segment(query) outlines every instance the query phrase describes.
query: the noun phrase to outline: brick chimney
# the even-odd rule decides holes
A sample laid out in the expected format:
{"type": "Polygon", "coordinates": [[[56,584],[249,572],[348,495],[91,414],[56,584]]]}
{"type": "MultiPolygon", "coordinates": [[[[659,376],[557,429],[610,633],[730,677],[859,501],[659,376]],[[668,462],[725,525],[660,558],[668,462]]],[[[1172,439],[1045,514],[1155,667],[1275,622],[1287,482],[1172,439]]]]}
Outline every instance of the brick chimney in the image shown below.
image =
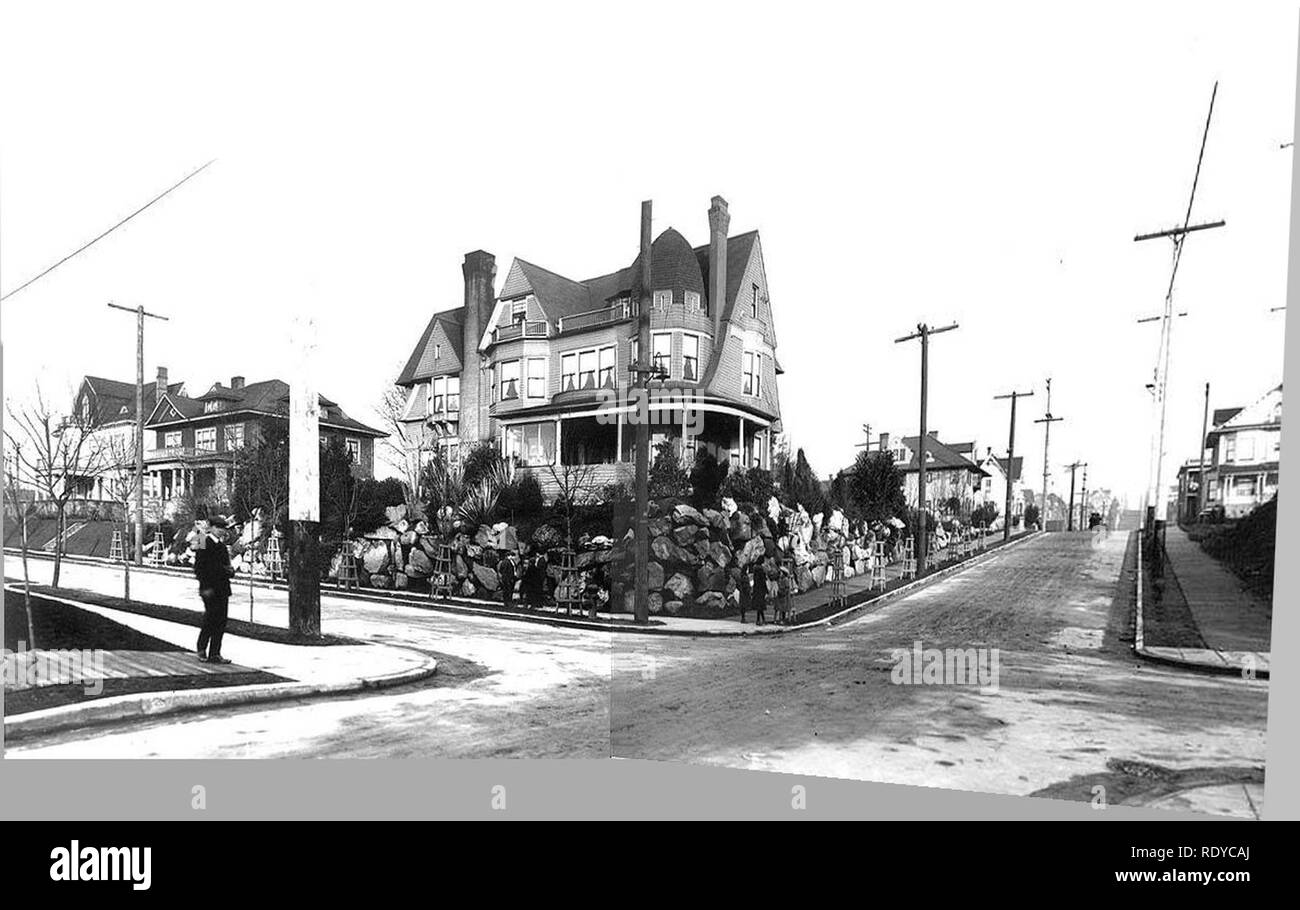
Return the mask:
{"type": "Polygon", "coordinates": [[[725,304],[727,281],[726,269],[727,257],[727,237],[730,219],[727,202],[720,196],[713,196],[708,214],[710,229],[709,268],[709,309],[713,322],[714,346],[721,345],[720,339],[722,310],[725,304]]]}
{"type": "Polygon", "coordinates": [[[168,387],[168,369],[164,366],[157,367],[157,375],[155,385],[155,401],[160,400],[166,392],[168,387]]]}
{"type": "Polygon", "coordinates": [[[484,331],[491,318],[495,303],[494,282],[496,271],[494,256],[481,250],[465,254],[462,270],[464,278],[463,331],[462,338],[463,356],[460,389],[461,402],[459,433],[462,442],[476,442],[490,438],[490,421],[488,415],[489,396],[485,387],[479,345],[484,331]]]}
{"type": "Polygon", "coordinates": [[[230,380],[230,388],[233,390],[240,390],[244,388],[245,382],[245,377],[236,375],[238,376],[232,376],[230,380]]]}

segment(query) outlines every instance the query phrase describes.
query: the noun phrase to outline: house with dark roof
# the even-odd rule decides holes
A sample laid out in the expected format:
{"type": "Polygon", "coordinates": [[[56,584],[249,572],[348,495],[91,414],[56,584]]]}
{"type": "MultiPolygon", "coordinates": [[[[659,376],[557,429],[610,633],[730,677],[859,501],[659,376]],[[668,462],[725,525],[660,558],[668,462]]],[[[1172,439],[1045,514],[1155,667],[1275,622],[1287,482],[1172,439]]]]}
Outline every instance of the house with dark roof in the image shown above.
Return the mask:
{"type": "MultiPolygon", "coordinates": [[[[170,517],[179,498],[188,492],[220,502],[227,499],[233,487],[234,452],[261,439],[269,425],[278,424],[287,429],[289,416],[290,386],[277,378],[247,384],[242,376],[232,376],[228,385],[217,382],[194,398],[165,384],[165,375],[160,374],[153,390],[153,406],[145,420],[145,495],[154,517],[170,517]]],[[[320,395],[319,429],[321,447],[338,438],[352,456],[357,476],[374,477],[374,442],[388,434],[351,418],[333,401],[320,395]]]]}
{"type": "Polygon", "coordinates": [[[880,434],[877,450],[890,452],[904,479],[903,490],[909,506],[915,508],[918,502],[920,459],[926,458],[926,494],[927,506],[931,512],[967,519],[972,509],[983,501],[983,482],[989,472],[961,451],[974,454],[975,443],[945,444],[938,439],[938,430],[930,430],[923,441],[917,436],[892,436],[886,432],[880,434]]]}
{"type": "MultiPolygon", "coordinates": [[[[136,383],[88,375],[83,377],[74,397],[73,410],[78,417],[80,425],[90,429],[85,451],[98,450],[107,454],[104,461],[111,463],[93,476],[75,478],[75,498],[95,503],[114,504],[122,494],[130,488],[127,478],[133,477],[135,467],[136,383]]],[[[179,395],[184,394],[184,383],[169,383],[167,367],[159,366],[157,370],[157,380],[143,386],[143,410],[147,416],[156,406],[160,390],[179,395]]]]}
{"type": "Polygon", "coordinates": [[[482,250],[467,254],[462,267],[465,291],[462,306],[433,314],[396,382],[409,392],[404,416],[420,455],[439,449],[454,460],[462,447],[488,439],[525,469],[533,469],[547,491],[547,466],[592,465],[597,484],[630,479],[634,436],[628,392],[637,376],[633,366],[656,367],[651,445],[669,441],[689,460],[701,449],[740,468],[770,467],[772,438],[780,429],[775,329],[758,231],[728,236],[730,217],[726,200],[714,196],[708,214],[710,243],[693,247],[677,229],[667,228],[649,246],[651,288],[639,287],[643,252],[623,269],[576,281],[522,258],[513,259],[499,292],[495,292],[496,259],[482,250]],[[643,290],[650,303],[650,350],[638,351],[637,320],[643,290]]]}

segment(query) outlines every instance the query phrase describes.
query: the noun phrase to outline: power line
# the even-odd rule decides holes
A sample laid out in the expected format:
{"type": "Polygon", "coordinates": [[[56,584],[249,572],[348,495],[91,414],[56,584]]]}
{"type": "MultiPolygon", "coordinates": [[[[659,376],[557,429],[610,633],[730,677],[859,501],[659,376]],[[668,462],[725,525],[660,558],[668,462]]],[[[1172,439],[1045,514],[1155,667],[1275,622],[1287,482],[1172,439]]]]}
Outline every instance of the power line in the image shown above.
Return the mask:
{"type": "Polygon", "coordinates": [[[35,282],[85,250],[159,201],[175,190],[212,164],[215,158],[201,166],[133,212],[100,234],[32,278],[0,297],[0,301],[7,299],[35,282]]]}

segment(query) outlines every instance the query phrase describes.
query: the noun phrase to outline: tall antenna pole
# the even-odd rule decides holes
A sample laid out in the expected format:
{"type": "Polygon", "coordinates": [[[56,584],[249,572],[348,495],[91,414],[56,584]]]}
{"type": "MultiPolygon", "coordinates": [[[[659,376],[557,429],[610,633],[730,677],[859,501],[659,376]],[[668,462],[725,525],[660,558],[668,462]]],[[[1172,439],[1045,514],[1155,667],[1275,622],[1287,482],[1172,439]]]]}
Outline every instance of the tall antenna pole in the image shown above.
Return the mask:
{"type": "Polygon", "coordinates": [[[1033,395],[1033,391],[1025,392],[1014,391],[1010,393],[994,396],[994,400],[1010,399],[1011,403],[1007,464],[1005,473],[1006,479],[1005,509],[1004,520],[1004,541],[1009,540],[1012,520],[1013,494],[1013,480],[1015,444],[1016,410],[1017,397],[1029,397],[1033,395]]]}
{"type": "Polygon", "coordinates": [[[926,484],[927,478],[926,459],[928,385],[928,349],[930,335],[951,331],[959,327],[956,323],[939,328],[932,328],[924,323],[919,323],[916,333],[896,339],[895,344],[917,339],[921,340],[921,372],[919,434],[917,451],[918,465],[918,507],[920,526],[918,535],[919,539],[916,549],[917,559],[917,575],[926,571],[928,536],[928,515],[926,509],[926,484]]]}
{"type": "Polygon", "coordinates": [[[1051,412],[1051,378],[1046,379],[1047,406],[1043,417],[1033,422],[1044,424],[1044,456],[1043,469],[1042,500],[1040,504],[1040,521],[1043,531],[1047,529],[1048,483],[1050,472],[1049,460],[1050,428],[1051,424],[1065,419],[1060,417],[1054,417],[1051,412]]]}
{"type": "Polygon", "coordinates": [[[137,353],[135,453],[135,496],[136,500],[134,561],[137,566],[143,565],[144,525],[144,434],[145,416],[143,411],[144,363],[144,320],[146,316],[163,321],[169,321],[167,317],[145,311],[143,306],[127,307],[110,302],[108,306],[112,308],[135,314],[137,319],[137,353]]]}

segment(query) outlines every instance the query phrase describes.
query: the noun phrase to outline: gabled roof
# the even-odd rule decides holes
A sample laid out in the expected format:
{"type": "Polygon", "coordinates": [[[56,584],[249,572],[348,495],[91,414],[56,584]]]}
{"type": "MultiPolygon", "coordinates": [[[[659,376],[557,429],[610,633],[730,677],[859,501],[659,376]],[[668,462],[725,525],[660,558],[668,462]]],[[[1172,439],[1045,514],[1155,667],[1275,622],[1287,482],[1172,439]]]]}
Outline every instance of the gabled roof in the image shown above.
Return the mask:
{"type": "Polygon", "coordinates": [[[589,288],[583,283],[572,280],[532,263],[517,258],[515,262],[523,273],[548,322],[555,324],[562,317],[596,308],[601,304],[593,304],[589,288]]]}
{"type": "MultiPolygon", "coordinates": [[[[229,405],[218,413],[224,415],[240,412],[253,412],[288,418],[290,386],[281,380],[273,379],[248,384],[238,389],[232,389],[218,383],[198,399],[168,394],[163,402],[169,404],[181,415],[180,419],[159,419],[156,412],[148,419],[148,426],[157,426],[214,416],[205,410],[205,402],[213,399],[229,401],[229,405]]],[[[334,416],[321,413],[320,422],[324,425],[352,430],[361,434],[379,437],[387,435],[348,416],[331,400],[322,395],[318,398],[322,407],[336,409],[334,416]]]]}
{"type": "Polygon", "coordinates": [[[1220,426],[1240,413],[1244,409],[1241,407],[1231,407],[1227,408],[1215,409],[1212,416],[1211,424],[1212,428],[1220,426]]]}
{"type": "MultiPolygon", "coordinates": [[[[95,421],[100,424],[123,420],[134,419],[136,387],[135,382],[126,382],[88,375],[83,377],[83,383],[90,388],[95,400],[95,421]]],[[[144,410],[147,416],[156,406],[156,383],[148,382],[143,385],[144,410]]],[[[184,382],[168,384],[168,393],[178,394],[183,390],[184,382]]]]}
{"type": "MultiPolygon", "coordinates": [[[[739,277],[743,275],[751,257],[753,246],[758,236],[757,229],[727,238],[727,257],[726,268],[727,280],[723,314],[723,322],[727,320],[739,292],[741,283],[739,277]]],[[[694,248],[706,289],[710,287],[709,258],[709,244],[694,248]]]]}
{"type": "Polygon", "coordinates": [[[433,360],[431,348],[436,326],[440,325],[458,361],[463,362],[463,334],[464,312],[463,307],[434,313],[396,382],[400,386],[409,386],[431,374],[429,370],[433,360]]]}
{"type": "MultiPolygon", "coordinates": [[[[1024,460],[1022,456],[1017,456],[1012,460],[1009,480],[1013,483],[1021,480],[1022,476],[1024,460]]],[[[1005,476],[1008,472],[1007,458],[997,458],[996,460],[1005,476]]]]}
{"type": "MultiPolygon", "coordinates": [[[[964,469],[974,473],[987,475],[986,471],[948,445],[929,435],[925,439],[925,451],[933,457],[926,462],[927,471],[939,469],[964,469]]],[[[917,436],[903,437],[903,443],[910,452],[910,460],[905,464],[898,464],[901,471],[918,471],[920,453],[919,440],[917,436]]]]}
{"type": "Polygon", "coordinates": [[[1276,423],[1275,410],[1281,403],[1283,386],[1279,384],[1269,390],[1245,407],[1222,409],[1215,410],[1215,423],[1207,434],[1206,445],[1213,445],[1210,441],[1223,434],[1250,427],[1263,427],[1276,423]],[[1228,415],[1221,422],[1218,418],[1221,414],[1228,415]]]}

